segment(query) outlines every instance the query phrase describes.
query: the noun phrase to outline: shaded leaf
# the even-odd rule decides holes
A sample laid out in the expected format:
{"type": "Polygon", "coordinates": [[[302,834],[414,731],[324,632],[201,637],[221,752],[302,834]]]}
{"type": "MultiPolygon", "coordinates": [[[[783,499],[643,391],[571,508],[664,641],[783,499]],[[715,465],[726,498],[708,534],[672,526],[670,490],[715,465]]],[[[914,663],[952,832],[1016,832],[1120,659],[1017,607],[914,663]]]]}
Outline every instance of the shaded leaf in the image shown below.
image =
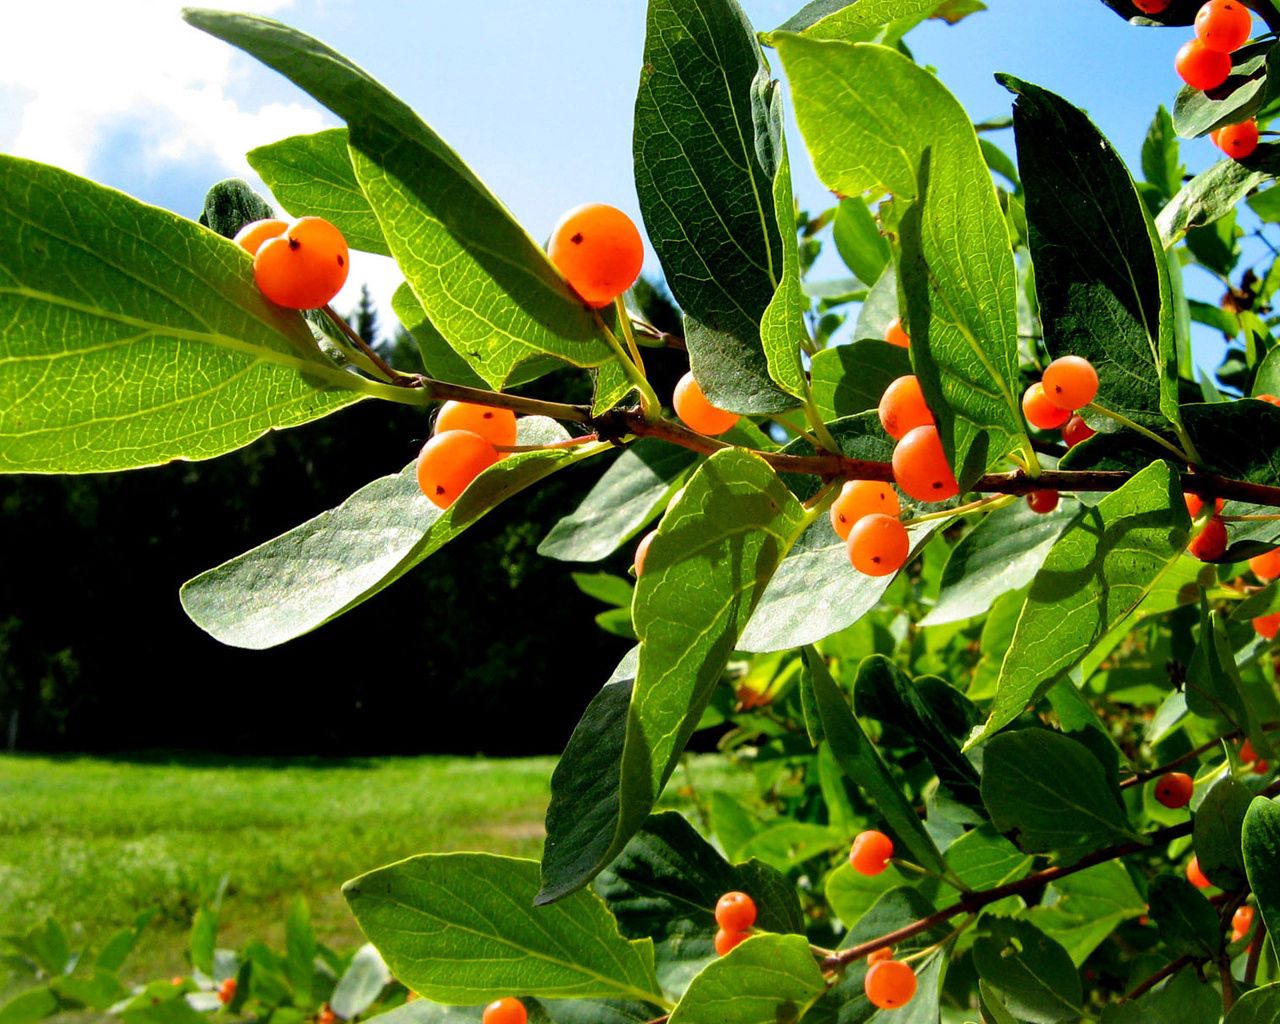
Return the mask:
{"type": "Polygon", "coordinates": [[[812,358],[810,369],[813,399],[825,421],[877,409],[885,390],[892,381],[911,372],[910,358],[905,349],[877,340],[864,339],[820,351],[812,358]]]}
{"type": "Polygon", "coordinates": [[[1153,880],[1147,893],[1151,917],[1158,927],[1161,939],[1175,954],[1203,958],[1215,956],[1222,942],[1217,912],[1205,897],[1184,879],[1169,875],[1161,875],[1153,880]]]}
{"type": "Polygon", "coordinates": [[[1003,996],[1010,1011],[1019,1018],[1040,1024],[1055,1024],[1060,1021],[1075,1021],[1080,1018],[1083,995],[1079,975],[1065,950],[1027,921],[1006,919],[988,916],[979,925],[981,935],[973,946],[973,959],[980,978],[1003,996]]]}
{"type": "Polygon", "coordinates": [[[773,1024],[798,1018],[825,990],[826,984],[804,936],[760,934],[747,940],[711,964],[695,978],[671,1015],[671,1024],[773,1024]]]}
{"type": "Polygon", "coordinates": [[[1196,809],[1193,818],[1195,851],[1201,870],[1215,885],[1227,891],[1239,888],[1245,882],[1245,868],[1241,837],[1243,825],[1253,795],[1242,783],[1227,776],[1215,783],[1196,809]]]}
{"type": "Polygon", "coordinates": [[[1030,911],[1030,920],[1043,932],[1063,947],[1077,966],[1081,966],[1091,953],[1124,921],[1140,917],[1147,911],[1146,902],[1138,892],[1124,867],[1118,861],[1110,861],[1056,881],[1047,887],[1042,902],[1030,911]]]}
{"type": "Polygon", "coordinates": [[[1280,803],[1263,797],[1254,797],[1246,815],[1242,831],[1242,849],[1248,880],[1269,933],[1276,936],[1276,928],[1280,928],[1280,872],[1275,871],[1280,859],[1280,803]]]}

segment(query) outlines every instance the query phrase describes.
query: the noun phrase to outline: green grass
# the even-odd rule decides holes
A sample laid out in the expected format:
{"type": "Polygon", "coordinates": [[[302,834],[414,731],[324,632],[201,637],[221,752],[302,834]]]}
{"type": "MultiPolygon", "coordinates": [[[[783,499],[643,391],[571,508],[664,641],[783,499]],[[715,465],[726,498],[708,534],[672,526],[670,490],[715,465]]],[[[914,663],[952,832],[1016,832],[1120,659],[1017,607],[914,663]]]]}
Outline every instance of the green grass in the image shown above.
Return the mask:
{"type": "MultiPolygon", "coordinates": [[[[319,938],[340,949],[362,941],[338,891],[344,881],[364,871],[420,852],[474,849],[533,857],[540,854],[553,758],[502,760],[432,757],[392,759],[115,760],[0,756],[0,935],[24,931],[47,915],[55,915],[72,934],[75,946],[98,942],[150,906],[161,910],[124,973],[135,981],[183,972],[187,932],[193,911],[227,877],[219,943],[234,948],[254,936],[281,947],[285,906],[299,892],[308,898],[319,938]]],[[[696,773],[699,787],[727,782],[718,759],[705,759],[696,773]]],[[[0,976],[0,994],[22,980],[0,976]]],[[[673,791],[667,806],[689,806],[673,791]]],[[[737,772],[740,786],[750,775],[737,772]]]]}

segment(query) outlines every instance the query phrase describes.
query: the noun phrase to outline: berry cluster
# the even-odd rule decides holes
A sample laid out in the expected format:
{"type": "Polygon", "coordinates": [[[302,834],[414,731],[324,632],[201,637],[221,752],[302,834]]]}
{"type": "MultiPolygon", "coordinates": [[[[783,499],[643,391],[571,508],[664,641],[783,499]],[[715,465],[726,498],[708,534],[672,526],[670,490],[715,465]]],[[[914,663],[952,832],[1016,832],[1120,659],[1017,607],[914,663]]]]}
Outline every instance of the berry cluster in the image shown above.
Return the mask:
{"type": "Polygon", "coordinates": [[[757,908],[751,897],[745,893],[734,891],[722,895],[718,901],[715,910],[715,918],[718,928],[714,941],[714,947],[718,955],[723,956],[742,942],[749,938],[757,917],[757,908]]]}
{"type": "Polygon", "coordinates": [[[278,305],[293,309],[313,309],[323,307],[335,297],[345,283],[349,270],[348,246],[341,232],[328,221],[318,217],[303,217],[291,223],[277,219],[266,219],[248,223],[233,239],[254,257],[254,277],[259,288],[266,297],[278,305]]]}
{"type": "Polygon", "coordinates": [[[514,446],[516,438],[516,416],[509,410],[451,400],[442,406],[437,417],[434,434],[421,450],[416,465],[418,483],[424,495],[441,509],[448,509],[475,477],[505,456],[497,448],[514,446]]]}

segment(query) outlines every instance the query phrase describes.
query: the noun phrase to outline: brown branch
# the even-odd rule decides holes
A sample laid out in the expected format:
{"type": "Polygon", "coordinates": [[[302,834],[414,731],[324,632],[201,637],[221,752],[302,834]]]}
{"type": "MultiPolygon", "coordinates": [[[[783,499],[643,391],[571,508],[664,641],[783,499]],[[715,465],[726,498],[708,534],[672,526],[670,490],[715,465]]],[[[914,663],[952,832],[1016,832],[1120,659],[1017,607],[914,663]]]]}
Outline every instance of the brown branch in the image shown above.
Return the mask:
{"type": "Polygon", "coordinates": [[[1254,918],[1256,922],[1252,939],[1248,949],[1248,955],[1243,980],[1246,985],[1252,987],[1255,983],[1263,945],[1267,936],[1266,924],[1261,913],[1255,913],[1254,918]]]}
{"type": "Polygon", "coordinates": [[[366,356],[375,367],[387,377],[390,383],[410,387],[413,376],[404,374],[387,364],[377,353],[330,305],[325,305],[321,311],[349,342],[366,356]]]}
{"type": "Polygon", "coordinates": [[[1227,740],[1238,738],[1242,734],[1242,729],[1235,729],[1203,744],[1162,765],[1136,774],[1121,781],[1119,785],[1121,789],[1140,784],[1163,775],[1193,760],[1227,740]]]}
{"type": "Polygon", "coordinates": [[[1195,962],[1195,958],[1189,955],[1183,955],[1155,973],[1122,997],[1121,1002],[1131,1001],[1140,997],[1160,982],[1173,975],[1185,967],[1195,962]]]}
{"type": "Polygon", "coordinates": [[[1229,960],[1225,954],[1220,954],[1217,961],[1222,989],[1223,1015],[1230,1013],[1235,1001],[1233,979],[1231,973],[1229,960]]]}

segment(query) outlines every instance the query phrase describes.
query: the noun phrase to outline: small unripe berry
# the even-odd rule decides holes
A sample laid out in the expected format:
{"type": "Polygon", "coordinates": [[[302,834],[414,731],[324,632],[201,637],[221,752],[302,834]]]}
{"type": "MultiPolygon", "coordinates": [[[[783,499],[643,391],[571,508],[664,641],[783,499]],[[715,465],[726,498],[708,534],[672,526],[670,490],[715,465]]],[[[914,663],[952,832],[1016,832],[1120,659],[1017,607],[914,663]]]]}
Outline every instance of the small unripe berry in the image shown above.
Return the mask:
{"type": "Polygon", "coordinates": [[[482,1016],[482,1024],[527,1024],[527,1010],[520,1000],[510,997],[506,997],[490,1003],[484,1009],[482,1016]]]}
{"type": "Polygon", "coordinates": [[[1252,928],[1255,912],[1253,907],[1245,905],[1238,908],[1235,912],[1232,919],[1233,933],[1233,940],[1238,941],[1244,938],[1252,928]]]}
{"type": "Polygon", "coordinates": [[[1158,779],[1154,788],[1154,795],[1157,801],[1167,808],[1177,809],[1187,806],[1191,799],[1194,788],[1194,782],[1189,774],[1178,772],[1168,772],[1158,779]]]}
{"type": "Polygon", "coordinates": [[[894,853],[894,844],[888,836],[876,830],[867,830],[855,837],[849,856],[851,867],[860,874],[871,876],[881,874],[888,865],[894,853]]]}
{"type": "Polygon", "coordinates": [[[457,401],[447,401],[441,407],[437,416],[434,429],[437,434],[457,429],[466,430],[483,437],[495,446],[515,446],[517,433],[516,417],[513,411],[484,405],[457,401]]]}
{"type": "Polygon", "coordinates": [[[224,1005],[231,1003],[235,997],[237,989],[237,980],[233,977],[225,979],[221,984],[217,992],[219,1001],[224,1005]]]}
{"type": "Polygon", "coordinates": [[[451,430],[434,435],[422,448],[417,461],[417,478],[424,495],[440,508],[447,509],[479,474],[499,460],[499,454],[490,442],[476,434],[466,430],[451,430]]]}
{"type": "Polygon", "coordinates": [[[878,409],[879,418],[886,432],[895,439],[899,439],[916,426],[935,424],[935,420],[925,401],[918,378],[913,375],[905,375],[894,380],[886,389],[881,398],[878,409]]]}
{"type": "Polygon", "coordinates": [[[926,425],[913,428],[899,440],[892,457],[892,465],[896,483],[903,492],[919,501],[928,502],[944,501],[959,494],[959,486],[948,462],[936,426],[926,425]]]}
{"type": "Polygon", "coordinates": [[[1209,519],[1188,546],[1188,552],[1195,557],[1206,562],[1214,561],[1222,557],[1228,545],[1228,538],[1225,526],[1220,519],[1214,517],[1209,519]]]}
{"type": "Polygon", "coordinates": [[[1056,405],[1048,398],[1043,384],[1038,382],[1027,388],[1022,399],[1022,408],[1027,421],[1033,426],[1042,430],[1058,429],[1071,419],[1071,412],[1056,405]]]}
{"type": "Polygon", "coordinates": [[[896,517],[900,511],[900,504],[896,493],[890,484],[867,480],[849,480],[844,483],[830,510],[830,517],[834,530],[842,540],[847,540],[850,532],[856,522],[867,514],[878,513],[896,517]]]}
{"type": "Polygon", "coordinates": [[[1274,640],[1280,629],[1280,612],[1253,618],[1251,622],[1256,634],[1267,640],[1274,640]]]}
{"type": "Polygon", "coordinates": [[[865,977],[864,988],[868,1000],[875,1006],[881,1009],[895,1009],[906,1005],[915,996],[917,985],[916,975],[910,965],[890,959],[879,962],[871,966],[865,977]]]}
{"type": "Polygon", "coordinates": [[[1225,53],[1208,49],[1197,39],[1191,39],[1180,48],[1175,57],[1175,68],[1178,74],[1189,87],[1202,91],[1208,91],[1218,88],[1229,78],[1232,68],[1231,57],[1225,53]]]}
{"type": "Polygon", "coordinates": [[[909,348],[910,339],[908,334],[904,329],[900,318],[894,318],[887,327],[884,336],[884,340],[888,343],[897,347],[905,348],[909,348]]]}
{"type": "Polygon", "coordinates": [[[234,242],[242,247],[251,255],[255,255],[263,243],[284,233],[288,228],[288,222],[279,219],[271,218],[251,222],[243,226],[234,238],[234,242]]]}
{"type": "Polygon", "coordinates": [[[1078,415],[1072,415],[1062,429],[1063,437],[1067,447],[1071,448],[1095,435],[1095,431],[1078,415]]]}
{"type": "Polygon", "coordinates": [[[326,220],[318,217],[303,217],[296,221],[281,235],[264,241],[257,251],[254,261],[255,280],[263,294],[274,303],[291,309],[311,309],[323,307],[336,296],[346,281],[349,270],[349,256],[347,244],[340,231],[326,220]]]}
{"type": "Polygon", "coordinates": [[[608,305],[634,284],[642,269],[644,253],[643,242],[636,226],[624,212],[605,204],[587,204],[566,212],[552,231],[547,255],[573,289],[588,305],[598,308],[608,305]]]}
{"type": "Polygon", "coordinates": [[[734,891],[725,894],[718,900],[715,911],[715,920],[722,929],[731,932],[739,932],[746,931],[754,925],[757,917],[757,908],[751,897],[746,893],[734,891]]]}
{"type": "Polygon", "coordinates": [[[635,552],[633,563],[636,577],[638,578],[643,574],[645,561],[651,544],[656,536],[657,530],[655,529],[645,534],[637,545],[635,552]]]}
{"type": "Polygon", "coordinates": [[[718,408],[710,403],[692,374],[688,371],[677,384],[673,396],[673,407],[678,417],[691,429],[703,434],[714,436],[728,432],[738,421],[739,415],[718,408]]]}
{"type": "Polygon", "coordinates": [[[906,529],[898,518],[880,513],[872,513],[860,518],[853,526],[848,537],[847,550],[852,565],[859,571],[867,575],[879,577],[893,574],[904,564],[910,554],[910,542],[906,529]]]}
{"type": "Polygon", "coordinates": [[[1195,19],[1195,36],[1207,49],[1229,54],[1247,42],[1252,30],[1252,19],[1250,11],[1237,0],[1209,0],[1200,9],[1195,19]]]}
{"type": "Polygon", "coordinates": [[[1097,372],[1088,360],[1078,356],[1068,355],[1054,360],[1046,369],[1042,377],[1045,395],[1052,404],[1072,412],[1091,403],[1097,395],[1099,383],[1097,372]]]}
{"type": "Polygon", "coordinates": [[[1167,9],[1172,0],[1132,0],[1136,9],[1145,14],[1152,15],[1162,13],[1167,9]]]}
{"type": "Polygon", "coordinates": [[[1026,501],[1031,510],[1039,514],[1047,514],[1056,509],[1059,503],[1059,492],[1051,489],[1032,491],[1026,495],[1026,501]]]}
{"type": "Polygon", "coordinates": [[[1215,143],[1224,154],[1236,160],[1242,160],[1252,155],[1257,149],[1260,139],[1260,134],[1256,122],[1251,119],[1244,122],[1224,127],[1217,132],[1215,143]]]}
{"type": "Polygon", "coordinates": [[[1202,872],[1199,865],[1198,858],[1194,854],[1189,861],[1186,868],[1186,876],[1188,881],[1195,887],[1201,889],[1209,888],[1212,884],[1202,872]]]}
{"type": "Polygon", "coordinates": [[[867,964],[871,965],[878,962],[891,959],[893,954],[893,947],[887,946],[873,951],[867,955],[866,960],[867,964]]]}
{"type": "Polygon", "coordinates": [[[725,955],[742,942],[751,936],[748,931],[732,931],[721,928],[717,932],[714,939],[714,947],[717,954],[721,956],[725,955]]]}

